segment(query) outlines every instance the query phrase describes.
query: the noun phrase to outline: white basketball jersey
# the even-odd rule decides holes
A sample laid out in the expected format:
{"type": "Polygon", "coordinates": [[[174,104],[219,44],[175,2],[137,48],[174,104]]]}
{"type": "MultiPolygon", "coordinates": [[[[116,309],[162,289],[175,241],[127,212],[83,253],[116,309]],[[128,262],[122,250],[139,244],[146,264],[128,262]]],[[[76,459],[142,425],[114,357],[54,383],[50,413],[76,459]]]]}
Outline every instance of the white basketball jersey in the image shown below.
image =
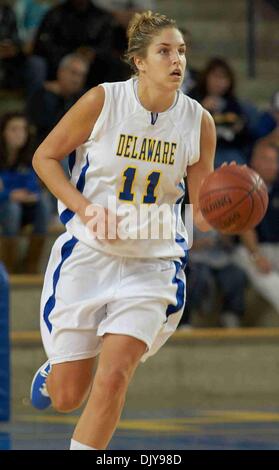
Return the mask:
{"type": "MultiPolygon", "coordinates": [[[[168,205],[172,211],[174,219],[181,219],[179,205],[183,201],[184,191],[183,178],[186,174],[187,166],[196,163],[199,159],[201,117],[203,109],[200,104],[178,91],[174,103],[167,111],[160,113],[151,113],[142,106],[137,96],[137,79],[133,78],[123,82],[101,84],[105,91],[105,99],[102,111],[87,142],[80,146],[69,158],[69,165],[72,183],[91,203],[109,207],[109,201],[115,200],[117,209],[123,204],[137,208],[168,205]]],[[[184,257],[188,239],[185,227],[179,224],[179,233],[174,230],[171,237],[128,238],[109,242],[88,237],[88,231],[77,215],[68,209],[60,200],[58,206],[60,217],[70,234],[96,249],[113,255],[144,258],[149,257],[167,257],[171,258],[184,257]]],[[[141,218],[139,224],[144,224],[141,218]]]]}

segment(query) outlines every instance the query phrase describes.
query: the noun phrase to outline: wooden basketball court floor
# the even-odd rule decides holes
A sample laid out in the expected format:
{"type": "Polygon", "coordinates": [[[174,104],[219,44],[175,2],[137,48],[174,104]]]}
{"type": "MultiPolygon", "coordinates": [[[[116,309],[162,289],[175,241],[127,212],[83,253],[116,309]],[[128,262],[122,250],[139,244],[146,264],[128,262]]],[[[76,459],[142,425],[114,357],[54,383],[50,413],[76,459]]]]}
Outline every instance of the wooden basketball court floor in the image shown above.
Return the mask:
{"type": "MultiPolygon", "coordinates": [[[[109,448],[115,450],[146,450],[150,449],[165,450],[279,450],[279,411],[247,410],[189,410],[169,409],[167,413],[163,410],[162,417],[143,413],[138,415],[124,415],[109,448]]],[[[58,415],[54,413],[46,416],[42,414],[17,416],[10,424],[0,424],[0,449],[45,450],[62,450],[68,448],[74,425],[77,420],[76,416],[58,415]]]]}
{"type": "MultiPolygon", "coordinates": [[[[155,359],[143,365],[138,374],[116,433],[112,440],[109,449],[117,450],[279,450],[279,446],[278,349],[279,329],[255,329],[226,332],[212,329],[209,333],[205,331],[194,331],[186,334],[178,331],[169,346],[164,347],[155,359]],[[218,382],[218,378],[222,377],[222,382],[218,382]],[[240,396],[239,389],[243,392],[240,396]]],[[[21,350],[25,340],[30,343],[31,337],[27,331],[24,338],[21,334],[13,336],[13,387],[12,418],[9,423],[0,423],[0,449],[47,450],[68,449],[71,436],[79,413],[59,414],[51,409],[41,412],[32,409],[28,397],[30,383],[35,366],[29,362],[35,358],[38,364],[43,358],[43,353],[29,347],[21,350]],[[21,345],[17,352],[17,343],[21,345]]],[[[39,336],[33,334],[33,346],[40,341],[39,336]]]]}

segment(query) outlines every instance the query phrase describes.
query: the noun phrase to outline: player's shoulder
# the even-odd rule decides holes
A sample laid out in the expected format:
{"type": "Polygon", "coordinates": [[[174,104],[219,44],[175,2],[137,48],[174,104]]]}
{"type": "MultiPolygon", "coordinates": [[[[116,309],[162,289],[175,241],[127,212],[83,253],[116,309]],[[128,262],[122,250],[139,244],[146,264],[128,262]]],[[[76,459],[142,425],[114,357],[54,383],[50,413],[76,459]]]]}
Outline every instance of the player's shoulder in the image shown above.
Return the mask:
{"type": "Polygon", "coordinates": [[[132,79],[124,81],[112,82],[105,82],[100,84],[97,88],[101,88],[104,91],[107,103],[109,101],[111,105],[123,106],[123,103],[128,104],[132,101],[133,88],[132,87],[132,79]]]}
{"type": "Polygon", "coordinates": [[[214,120],[211,114],[196,100],[188,96],[181,92],[181,97],[180,101],[181,105],[180,107],[184,115],[186,115],[187,119],[191,117],[192,118],[198,117],[196,118],[201,121],[201,124],[210,127],[215,127],[214,120]]]}
{"type": "Polygon", "coordinates": [[[175,107],[172,109],[171,116],[173,123],[179,130],[180,134],[187,138],[191,132],[196,132],[199,127],[202,119],[203,109],[201,105],[195,100],[186,95],[180,91],[179,94],[179,98],[175,107]]]}
{"type": "Polygon", "coordinates": [[[82,95],[82,96],[73,107],[78,112],[85,114],[91,114],[97,116],[101,111],[104,105],[105,99],[105,92],[103,88],[99,86],[95,86],[97,87],[92,88],[82,95]]]}
{"type": "Polygon", "coordinates": [[[179,91],[179,100],[180,106],[183,110],[185,112],[200,112],[204,109],[200,103],[196,100],[183,93],[182,91],[179,91]]]}
{"type": "Polygon", "coordinates": [[[212,135],[212,136],[216,135],[216,131],[215,124],[214,120],[212,116],[209,112],[209,111],[202,107],[201,131],[204,134],[212,135]]]}
{"type": "Polygon", "coordinates": [[[91,134],[91,138],[97,138],[103,135],[112,128],[121,124],[126,120],[127,120],[135,113],[136,107],[131,93],[132,86],[129,80],[122,82],[115,82],[103,83],[89,91],[87,99],[87,106],[93,108],[96,102],[97,104],[99,118],[95,125],[93,133],[91,134]]]}
{"type": "Polygon", "coordinates": [[[132,92],[132,79],[129,79],[124,81],[110,82],[105,82],[99,85],[99,87],[103,87],[106,90],[110,90],[110,91],[115,93],[119,93],[123,92],[124,93],[128,93],[128,94],[132,92]]]}
{"type": "Polygon", "coordinates": [[[105,83],[100,85],[105,91],[105,99],[106,103],[109,107],[111,113],[118,114],[120,113],[123,119],[128,116],[132,114],[136,111],[137,107],[137,103],[134,97],[133,82],[132,78],[124,81],[105,83]]]}

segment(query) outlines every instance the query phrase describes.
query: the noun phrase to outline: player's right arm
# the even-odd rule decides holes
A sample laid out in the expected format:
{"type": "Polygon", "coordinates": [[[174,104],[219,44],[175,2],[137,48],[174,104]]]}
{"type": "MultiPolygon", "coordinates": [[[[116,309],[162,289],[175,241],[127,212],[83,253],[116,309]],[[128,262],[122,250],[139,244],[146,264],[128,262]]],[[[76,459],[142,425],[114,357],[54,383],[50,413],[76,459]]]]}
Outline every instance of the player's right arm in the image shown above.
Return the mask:
{"type": "Polygon", "coordinates": [[[216,145],[216,133],[214,121],[211,115],[205,110],[203,110],[201,125],[200,142],[200,157],[197,163],[187,168],[187,180],[190,203],[193,205],[193,217],[195,226],[201,231],[204,232],[211,230],[212,228],[203,217],[199,207],[199,192],[203,181],[214,169],[214,161],[216,145]]]}
{"type": "Polygon", "coordinates": [[[92,89],[84,95],[80,99],[64,116],[41,144],[36,151],[33,158],[33,167],[40,178],[45,184],[54,196],[63,202],[67,208],[78,214],[81,219],[86,223],[85,210],[90,203],[69,181],[65,175],[60,162],[74,150],[88,139],[103,107],[105,95],[104,88],[100,86],[92,89]]]}

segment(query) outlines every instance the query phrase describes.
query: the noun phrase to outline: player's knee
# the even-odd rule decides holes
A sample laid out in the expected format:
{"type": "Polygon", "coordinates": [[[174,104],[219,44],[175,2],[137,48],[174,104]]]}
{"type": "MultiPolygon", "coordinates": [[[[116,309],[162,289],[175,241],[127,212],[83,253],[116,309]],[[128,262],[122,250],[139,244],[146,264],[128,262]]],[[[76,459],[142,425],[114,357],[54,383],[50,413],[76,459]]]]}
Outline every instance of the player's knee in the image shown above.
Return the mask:
{"type": "Polygon", "coordinates": [[[70,412],[80,407],[83,401],[84,395],[74,390],[63,390],[63,389],[51,396],[52,404],[52,405],[56,411],[63,412],[65,413],[70,412]]]}
{"type": "Polygon", "coordinates": [[[115,396],[119,394],[125,393],[128,386],[129,380],[129,375],[127,371],[123,369],[116,368],[116,369],[111,370],[107,373],[101,375],[99,384],[101,385],[102,390],[106,391],[106,393],[112,396],[115,396]]]}

